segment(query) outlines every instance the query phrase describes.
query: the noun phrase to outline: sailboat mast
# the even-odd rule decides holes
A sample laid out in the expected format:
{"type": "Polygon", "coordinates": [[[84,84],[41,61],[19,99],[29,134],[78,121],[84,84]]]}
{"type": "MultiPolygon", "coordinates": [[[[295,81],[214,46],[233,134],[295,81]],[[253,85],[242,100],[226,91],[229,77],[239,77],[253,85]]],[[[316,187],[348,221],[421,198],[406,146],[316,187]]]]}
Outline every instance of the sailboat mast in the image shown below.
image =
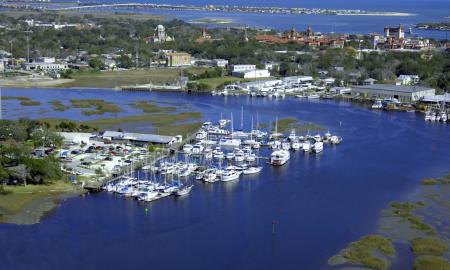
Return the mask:
{"type": "Polygon", "coordinates": [[[241,131],[243,131],[243,106],[241,106],[241,131]]]}

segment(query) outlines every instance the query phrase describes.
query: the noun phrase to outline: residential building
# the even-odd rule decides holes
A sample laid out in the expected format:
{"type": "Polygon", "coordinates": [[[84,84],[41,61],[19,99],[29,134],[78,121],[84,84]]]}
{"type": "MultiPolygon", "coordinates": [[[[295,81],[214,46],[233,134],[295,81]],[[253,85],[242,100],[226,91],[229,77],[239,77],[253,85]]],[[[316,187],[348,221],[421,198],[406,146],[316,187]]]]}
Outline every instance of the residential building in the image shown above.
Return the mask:
{"type": "Polygon", "coordinates": [[[36,62],[46,63],[51,64],[55,63],[56,61],[55,57],[40,57],[36,59],[36,62]]]}
{"type": "Polygon", "coordinates": [[[386,38],[393,37],[397,39],[404,39],[405,37],[405,33],[403,25],[400,24],[398,27],[385,27],[384,30],[384,35],[386,38]]]}
{"type": "Polygon", "coordinates": [[[397,79],[397,84],[400,85],[415,85],[419,83],[420,81],[420,77],[417,75],[402,75],[404,74],[400,75],[399,76],[397,79]]]}
{"type": "Polygon", "coordinates": [[[213,60],[214,66],[218,67],[225,68],[228,66],[229,61],[224,59],[215,59],[213,60]]]}
{"type": "Polygon", "coordinates": [[[404,86],[384,84],[375,84],[373,85],[357,86],[353,86],[351,91],[351,95],[355,97],[358,96],[362,96],[368,98],[377,98],[382,99],[395,98],[402,102],[414,102],[426,97],[435,95],[435,89],[427,87],[415,86],[404,86]]]}
{"type": "Polygon", "coordinates": [[[190,66],[191,64],[191,55],[187,53],[183,52],[171,52],[173,53],[168,53],[165,55],[166,61],[166,65],[169,67],[175,67],[190,66]]]}

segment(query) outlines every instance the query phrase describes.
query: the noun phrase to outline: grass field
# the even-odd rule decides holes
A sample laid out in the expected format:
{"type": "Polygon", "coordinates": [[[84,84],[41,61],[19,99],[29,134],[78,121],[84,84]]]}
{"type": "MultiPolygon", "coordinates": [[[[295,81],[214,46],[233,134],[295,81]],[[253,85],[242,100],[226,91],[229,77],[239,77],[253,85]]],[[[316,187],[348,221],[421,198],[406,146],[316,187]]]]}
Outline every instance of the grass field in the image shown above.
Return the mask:
{"type": "MultiPolygon", "coordinates": [[[[72,75],[73,81],[62,85],[59,87],[75,87],[98,88],[113,88],[125,86],[129,86],[147,84],[151,83],[156,84],[174,84],[178,83],[181,73],[180,69],[171,69],[166,68],[162,69],[155,69],[116,71],[106,71],[96,72],[86,71],[75,73],[72,75]]],[[[202,68],[190,68],[188,72],[195,73],[199,73],[205,70],[202,68]]]]}

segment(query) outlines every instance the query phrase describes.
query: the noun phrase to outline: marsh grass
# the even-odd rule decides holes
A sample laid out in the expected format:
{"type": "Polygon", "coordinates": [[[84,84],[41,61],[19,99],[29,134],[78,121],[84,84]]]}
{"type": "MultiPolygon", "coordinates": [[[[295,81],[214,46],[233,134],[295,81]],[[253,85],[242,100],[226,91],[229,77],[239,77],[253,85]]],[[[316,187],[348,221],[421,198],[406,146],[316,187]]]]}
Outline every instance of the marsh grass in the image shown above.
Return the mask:
{"type": "Polygon", "coordinates": [[[53,110],[58,111],[65,111],[69,109],[70,107],[67,106],[62,103],[61,101],[57,100],[52,100],[51,102],[50,100],[50,104],[52,105],[53,110]]]}
{"type": "Polygon", "coordinates": [[[450,262],[446,259],[442,257],[435,256],[431,256],[427,255],[428,256],[421,256],[417,258],[414,262],[413,270],[450,270],[450,262]]]}
{"type": "Polygon", "coordinates": [[[420,238],[416,238],[411,241],[411,248],[413,252],[416,256],[425,255],[432,255],[441,256],[445,254],[448,250],[448,245],[439,239],[435,238],[424,238],[418,237],[420,238]]]}
{"type": "Polygon", "coordinates": [[[73,108],[95,108],[91,110],[83,110],[82,113],[88,116],[93,115],[101,115],[105,113],[116,113],[124,111],[118,105],[99,99],[71,99],[70,101],[71,103],[73,108]]]}
{"type": "Polygon", "coordinates": [[[156,103],[154,102],[140,101],[133,104],[131,105],[135,108],[138,109],[142,109],[144,113],[151,113],[168,112],[172,112],[176,111],[176,107],[174,106],[160,106],[156,103]]]}

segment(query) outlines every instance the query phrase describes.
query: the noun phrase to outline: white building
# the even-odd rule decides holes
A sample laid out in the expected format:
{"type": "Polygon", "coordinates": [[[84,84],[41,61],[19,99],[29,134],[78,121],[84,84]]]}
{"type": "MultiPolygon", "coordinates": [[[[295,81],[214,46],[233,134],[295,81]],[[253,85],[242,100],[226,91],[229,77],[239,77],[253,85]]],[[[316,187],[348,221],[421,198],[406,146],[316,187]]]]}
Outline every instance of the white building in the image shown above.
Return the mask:
{"type": "Polygon", "coordinates": [[[5,67],[4,63],[0,58],[0,72],[4,72],[5,71],[5,67]]]}
{"type": "Polygon", "coordinates": [[[214,59],[213,62],[214,66],[218,67],[225,68],[228,66],[229,61],[224,59],[214,59]]]}
{"type": "Polygon", "coordinates": [[[330,92],[333,93],[340,95],[346,94],[350,94],[351,92],[351,88],[343,87],[334,87],[330,89],[330,92]]]}
{"type": "Polygon", "coordinates": [[[236,72],[240,72],[256,70],[256,65],[233,65],[232,67],[232,71],[233,73],[236,72]]]}
{"type": "Polygon", "coordinates": [[[261,78],[267,78],[271,76],[270,72],[268,70],[264,69],[258,69],[254,70],[245,71],[237,72],[233,72],[232,75],[237,77],[246,78],[244,79],[261,78]]]}
{"type": "Polygon", "coordinates": [[[375,85],[353,86],[351,90],[351,95],[355,97],[360,96],[368,98],[384,99],[395,98],[402,102],[414,102],[426,97],[435,95],[435,89],[426,87],[412,86],[404,86],[384,84],[373,84],[375,85]]]}
{"type": "Polygon", "coordinates": [[[59,135],[63,138],[63,142],[67,144],[71,144],[73,143],[80,144],[82,143],[89,144],[91,136],[92,138],[94,134],[90,133],[70,132],[59,132],[59,135]]]}
{"type": "Polygon", "coordinates": [[[68,65],[66,64],[50,63],[38,62],[35,62],[31,63],[26,63],[25,62],[24,67],[26,70],[37,71],[60,71],[68,69],[68,65]]]}
{"type": "Polygon", "coordinates": [[[420,77],[417,75],[400,75],[397,79],[397,84],[400,85],[414,85],[419,83],[420,81],[420,77]]]}

